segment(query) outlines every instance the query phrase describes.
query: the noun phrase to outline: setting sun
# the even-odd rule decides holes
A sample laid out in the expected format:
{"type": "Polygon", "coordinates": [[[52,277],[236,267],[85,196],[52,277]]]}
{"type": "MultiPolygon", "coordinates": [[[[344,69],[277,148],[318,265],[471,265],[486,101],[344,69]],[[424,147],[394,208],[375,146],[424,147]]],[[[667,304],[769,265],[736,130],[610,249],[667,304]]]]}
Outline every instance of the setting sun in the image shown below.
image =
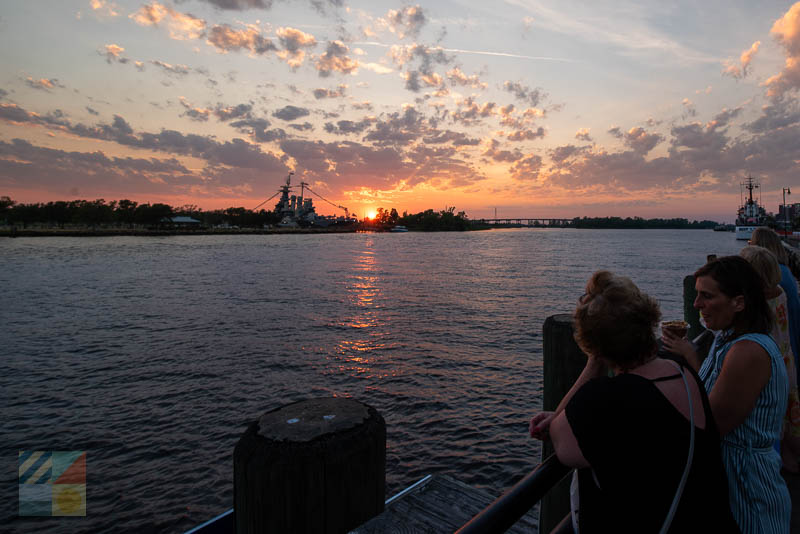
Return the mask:
{"type": "Polygon", "coordinates": [[[371,219],[371,220],[375,218],[377,214],[374,210],[368,210],[365,215],[367,219],[371,219]]]}

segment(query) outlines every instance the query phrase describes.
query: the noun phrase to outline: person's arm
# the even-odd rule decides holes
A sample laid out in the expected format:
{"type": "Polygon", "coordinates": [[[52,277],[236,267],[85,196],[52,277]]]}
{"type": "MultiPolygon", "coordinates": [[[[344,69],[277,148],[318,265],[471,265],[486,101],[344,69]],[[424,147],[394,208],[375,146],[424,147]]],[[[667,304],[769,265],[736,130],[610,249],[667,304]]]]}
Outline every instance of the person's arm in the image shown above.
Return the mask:
{"type": "Polygon", "coordinates": [[[737,427],[749,416],[755,405],[759,395],[769,381],[771,374],[771,366],[770,357],[767,353],[758,343],[748,340],[743,340],[736,343],[731,347],[726,355],[719,375],[709,395],[710,406],[722,437],[737,427]]]}
{"type": "Polygon", "coordinates": [[[566,466],[579,468],[586,467],[590,465],[584,456],[578,444],[577,440],[566,416],[566,412],[562,410],[553,419],[550,425],[550,434],[555,452],[560,462],[566,466]]]}
{"type": "Polygon", "coordinates": [[[668,351],[683,356],[687,362],[697,373],[700,369],[702,362],[695,348],[688,339],[676,336],[668,329],[662,330],[662,346],[668,351]]]}
{"type": "Polygon", "coordinates": [[[595,357],[588,356],[586,365],[576,381],[558,405],[554,412],[544,411],[537,414],[530,420],[529,427],[529,433],[531,437],[538,439],[544,439],[548,434],[550,425],[556,416],[562,413],[567,404],[577,390],[591,379],[607,375],[608,369],[606,365],[595,357]]]}

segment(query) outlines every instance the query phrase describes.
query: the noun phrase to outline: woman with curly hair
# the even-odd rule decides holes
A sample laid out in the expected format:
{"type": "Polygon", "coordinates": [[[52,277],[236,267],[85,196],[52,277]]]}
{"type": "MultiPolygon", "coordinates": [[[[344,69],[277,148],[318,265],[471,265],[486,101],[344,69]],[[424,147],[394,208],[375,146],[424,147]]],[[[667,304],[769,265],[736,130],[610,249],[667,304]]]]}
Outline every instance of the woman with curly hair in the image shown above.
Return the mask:
{"type": "Polygon", "coordinates": [[[676,362],[658,357],[654,331],[661,317],[656,301],[639,290],[631,279],[600,270],[591,277],[574,313],[576,341],[588,357],[584,370],[555,412],[542,412],[531,419],[529,429],[531,437],[542,439],[549,433],[559,460],[566,465],[577,468],[579,506],[573,506],[573,525],[582,532],[739,532],[728,505],[726,480],[721,458],[719,436],[702,383],[692,370],[676,362]],[[616,375],[607,377],[607,367],[616,375]]]}

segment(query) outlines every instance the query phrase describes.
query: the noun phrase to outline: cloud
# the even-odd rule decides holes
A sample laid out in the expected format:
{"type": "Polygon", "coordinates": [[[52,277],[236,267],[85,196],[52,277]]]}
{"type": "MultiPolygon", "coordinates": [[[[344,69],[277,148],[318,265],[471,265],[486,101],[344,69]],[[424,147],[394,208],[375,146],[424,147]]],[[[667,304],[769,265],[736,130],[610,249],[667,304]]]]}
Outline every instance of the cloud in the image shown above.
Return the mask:
{"type": "Polygon", "coordinates": [[[694,117],[697,113],[695,106],[693,102],[687,98],[682,99],[682,104],[684,108],[684,116],[689,116],[694,117]]]}
{"type": "Polygon", "coordinates": [[[121,63],[123,64],[128,63],[128,59],[122,56],[122,52],[124,52],[124,48],[118,45],[114,44],[107,44],[102,48],[98,50],[98,54],[105,57],[108,64],[115,62],[121,63]]]}
{"type": "Polygon", "coordinates": [[[341,84],[335,89],[331,89],[319,88],[315,89],[312,93],[316,99],[333,98],[341,98],[345,96],[347,85],[341,84]]]}
{"type": "Polygon", "coordinates": [[[546,95],[538,88],[532,89],[524,85],[520,82],[505,81],[503,85],[503,89],[513,94],[518,99],[521,101],[526,102],[535,107],[539,105],[539,104],[546,95]]]}
{"type": "Polygon", "coordinates": [[[273,4],[273,0],[199,0],[208,3],[220,9],[227,10],[243,10],[255,8],[266,9],[270,9],[273,4]]]}
{"type": "Polygon", "coordinates": [[[171,38],[178,40],[189,40],[202,38],[205,33],[206,25],[205,21],[189,14],[183,14],[169,7],[155,1],[150,4],[144,5],[136,12],[128,16],[137,23],[144,26],[159,26],[163,21],[167,26],[171,38]]]}
{"type": "Polygon", "coordinates": [[[408,145],[427,134],[429,130],[425,117],[412,106],[407,105],[402,113],[397,112],[388,114],[385,119],[380,119],[376,121],[373,131],[367,134],[365,140],[372,141],[380,146],[391,145],[408,145]]]}
{"type": "Polygon", "coordinates": [[[784,15],[773,24],[771,35],[785,48],[786,58],[784,68],[781,72],[767,79],[764,84],[767,88],[767,95],[774,98],[782,96],[787,92],[800,89],[800,2],[796,2],[784,15]]]}
{"type": "Polygon", "coordinates": [[[462,86],[466,86],[478,89],[485,89],[488,85],[484,82],[480,81],[478,74],[468,76],[461,71],[458,67],[455,67],[446,73],[447,78],[451,83],[453,85],[462,86]]]}
{"type": "Polygon", "coordinates": [[[624,143],[638,154],[645,155],[657,145],[664,138],[660,135],[655,133],[647,133],[642,127],[633,127],[624,136],[624,143]]]}
{"type": "Polygon", "coordinates": [[[92,108],[87,106],[86,108],[87,112],[91,114],[92,115],[99,116],[99,112],[98,112],[92,108]]]}
{"type": "Polygon", "coordinates": [[[92,126],[71,123],[58,111],[43,116],[29,112],[15,105],[0,104],[0,119],[19,124],[33,124],[63,131],[81,137],[115,142],[125,146],[174,154],[192,156],[206,160],[211,165],[224,164],[232,167],[255,168],[267,168],[284,167],[279,158],[270,153],[263,152],[259,146],[237,138],[230,141],[219,142],[212,137],[193,134],[186,134],[173,130],[162,129],[159,133],[145,132],[136,133],[127,121],[119,115],[114,115],[112,124],[99,124],[92,126]]]}
{"type": "Polygon", "coordinates": [[[748,70],[753,58],[759,49],[761,42],[759,41],[755,41],[748,50],[744,51],[740,56],[740,61],[741,65],[737,65],[734,61],[727,60],[723,63],[725,67],[722,72],[723,75],[728,75],[739,80],[748,74],[748,70]]]}
{"type": "Polygon", "coordinates": [[[306,122],[302,124],[291,124],[287,126],[298,131],[310,131],[314,129],[314,127],[311,123],[307,122],[306,122]]]}
{"type": "Polygon", "coordinates": [[[271,130],[267,130],[270,124],[266,119],[258,118],[252,118],[231,122],[230,125],[241,132],[249,134],[252,139],[258,142],[271,142],[285,139],[287,137],[285,131],[279,128],[271,130]]]}
{"type": "Polygon", "coordinates": [[[537,139],[542,138],[546,135],[546,131],[543,127],[539,127],[535,129],[524,129],[515,131],[511,133],[506,136],[509,141],[516,141],[514,142],[533,140],[537,139]]]}
{"type": "Polygon", "coordinates": [[[64,86],[59,83],[58,79],[48,79],[42,78],[37,80],[32,78],[33,77],[28,77],[25,81],[26,85],[34,89],[43,90],[48,92],[52,89],[59,88],[64,88],[64,86]]]}
{"type": "Polygon", "coordinates": [[[5,90],[1,88],[0,89],[0,99],[5,98],[9,93],[5,90]]]}
{"type": "Polygon", "coordinates": [[[241,104],[234,106],[229,106],[225,107],[220,104],[219,103],[212,113],[221,121],[228,121],[242,117],[249,118],[252,110],[252,104],[241,104]]]}
{"type": "Polygon", "coordinates": [[[615,137],[619,139],[623,138],[624,135],[619,126],[613,126],[606,132],[608,133],[615,137]]]}
{"type": "Polygon", "coordinates": [[[373,108],[372,103],[369,101],[365,101],[361,102],[354,102],[352,105],[353,109],[358,110],[370,110],[370,112],[373,108]]]}
{"type": "Polygon", "coordinates": [[[320,56],[315,65],[320,77],[327,77],[333,72],[339,72],[343,74],[354,74],[357,70],[359,66],[359,62],[348,57],[349,48],[340,41],[329,42],[325,53],[320,56]]]}
{"type": "Polygon", "coordinates": [[[575,138],[579,140],[590,142],[594,141],[593,140],[590,135],[589,133],[590,129],[588,128],[580,128],[575,134],[575,138]]]}
{"type": "Polygon", "coordinates": [[[106,0],[90,0],[90,6],[93,11],[97,14],[110,17],[114,17],[119,16],[118,7],[115,2],[109,2],[106,0]]]}
{"type": "Polygon", "coordinates": [[[297,68],[303,63],[305,55],[305,48],[311,48],[317,45],[316,39],[311,35],[294,28],[281,27],[276,32],[283,49],[277,52],[278,57],[284,60],[291,68],[297,68]]]}
{"type": "Polygon", "coordinates": [[[192,120],[199,122],[206,122],[211,114],[211,110],[206,108],[194,108],[187,102],[185,98],[181,96],[180,101],[181,104],[186,110],[183,115],[188,117],[192,120]]]}
{"type": "Polygon", "coordinates": [[[800,124],[800,105],[796,100],[791,102],[787,101],[781,101],[773,102],[762,107],[761,116],[749,123],[743,125],[744,130],[754,133],[765,133],[777,130],[782,130],[786,128],[800,124]]]}
{"type": "Polygon", "coordinates": [[[191,70],[188,66],[184,65],[174,65],[158,60],[151,60],[150,63],[164,70],[167,74],[174,75],[181,77],[189,74],[191,70]]]}
{"type": "Polygon", "coordinates": [[[511,163],[516,162],[524,158],[523,152],[517,148],[512,151],[508,150],[499,150],[500,142],[493,138],[489,143],[489,145],[486,150],[482,154],[483,156],[496,162],[507,163],[511,163]]]}
{"type": "Polygon", "coordinates": [[[426,18],[423,9],[418,5],[414,6],[408,6],[398,10],[390,10],[387,14],[385,19],[389,30],[400,38],[411,36],[415,37],[419,35],[419,31],[426,22],[426,18]]]}
{"type": "Polygon", "coordinates": [[[424,73],[430,73],[435,64],[448,65],[454,61],[454,57],[447,54],[443,48],[439,47],[430,47],[420,44],[413,45],[394,45],[390,48],[389,53],[390,59],[399,67],[403,67],[410,62],[416,60],[420,62],[419,70],[424,73]]]}
{"type": "Polygon", "coordinates": [[[364,133],[377,119],[371,118],[365,118],[357,122],[349,120],[341,120],[334,123],[329,122],[324,125],[324,130],[329,133],[341,135],[356,134],[364,133]]]}
{"type": "Polygon", "coordinates": [[[304,116],[308,116],[310,114],[309,110],[305,108],[300,108],[292,105],[288,105],[283,108],[274,112],[272,115],[275,117],[285,121],[292,121],[304,116]]]}
{"type": "Polygon", "coordinates": [[[429,144],[436,144],[451,143],[455,146],[476,146],[480,144],[480,139],[468,137],[465,133],[448,130],[436,131],[433,134],[423,138],[423,142],[429,144]]]}
{"type": "Polygon", "coordinates": [[[226,24],[214,25],[209,32],[207,43],[213,46],[222,53],[233,51],[246,50],[253,54],[260,55],[264,54],[270,51],[277,51],[277,46],[274,45],[271,40],[261,35],[257,28],[252,27],[242,30],[237,30],[226,24]]]}
{"type": "Polygon", "coordinates": [[[100,151],[88,152],[67,151],[36,146],[22,139],[14,139],[10,142],[0,141],[0,185],[7,187],[28,187],[33,183],[47,191],[67,193],[65,184],[83,191],[97,191],[98,197],[111,190],[115,194],[164,193],[179,190],[190,183],[201,183],[201,176],[194,175],[175,158],[161,159],[154,158],[110,157],[100,151]]]}
{"type": "Polygon", "coordinates": [[[509,169],[513,179],[519,181],[530,181],[537,180],[543,165],[543,160],[539,155],[529,154],[515,162],[509,169]]]}

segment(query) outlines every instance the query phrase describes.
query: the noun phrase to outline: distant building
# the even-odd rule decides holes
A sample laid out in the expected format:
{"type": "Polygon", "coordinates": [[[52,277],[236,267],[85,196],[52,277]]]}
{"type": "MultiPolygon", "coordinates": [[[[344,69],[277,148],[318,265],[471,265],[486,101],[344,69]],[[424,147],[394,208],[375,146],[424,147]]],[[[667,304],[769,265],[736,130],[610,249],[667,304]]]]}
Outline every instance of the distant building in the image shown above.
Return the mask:
{"type": "Polygon", "coordinates": [[[776,222],[781,223],[785,221],[793,221],[800,216],[800,203],[795,203],[793,204],[786,204],[784,212],[784,205],[780,204],[778,214],[776,218],[776,222]]]}
{"type": "Polygon", "coordinates": [[[195,227],[200,225],[201,221],[188,216],[174,216],[176,217],[166,218],[162,219],[162,223],[169,224],[176,226],[185,227],[195,227]]]}

